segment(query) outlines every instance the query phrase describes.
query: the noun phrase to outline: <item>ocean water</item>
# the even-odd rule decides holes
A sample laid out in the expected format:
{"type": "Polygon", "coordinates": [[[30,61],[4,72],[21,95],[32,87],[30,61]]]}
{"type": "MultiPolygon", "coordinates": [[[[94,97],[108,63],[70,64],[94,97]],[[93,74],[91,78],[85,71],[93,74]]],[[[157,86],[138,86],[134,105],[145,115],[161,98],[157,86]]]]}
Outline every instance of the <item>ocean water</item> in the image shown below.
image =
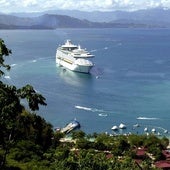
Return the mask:
{"type": "Polygon", "coordinates": [[[33,85],[35,89],[45,97],[48,105],[41,107],[37,114],[42,116],[55,127],[63,127],[75,117],[81,123],[81,129],[87,133],[91,133],[95,132],[99,133],[104,132],[112,133],[111,127],[123,123],[127,125],[127,129],[116,133],[142,133],[146,126],[150,132],[154,127],[161,135],[166,128],[170,132],[169,121],[170,123],[170,29],[138,29],[126,28],[124,29],[67,29],[45,30],[0,30],[0,37],[4,40],[6,45],[12,50],[12,55],[5,61],[11,65],[11,70],[3,78],[4,82],[21,87],[27,84],[33,85]],[[95,55],[94,61],[96,65],[92,70],[90,75],[86,74],[72,72],[57,66],[55,62],[55,55],[57,46],[64,43],[66,39],[71,39],[75,44],[79,44],[95,55]],[[134,127],[135,124],[139,124],[141,127],[134,127]]]}

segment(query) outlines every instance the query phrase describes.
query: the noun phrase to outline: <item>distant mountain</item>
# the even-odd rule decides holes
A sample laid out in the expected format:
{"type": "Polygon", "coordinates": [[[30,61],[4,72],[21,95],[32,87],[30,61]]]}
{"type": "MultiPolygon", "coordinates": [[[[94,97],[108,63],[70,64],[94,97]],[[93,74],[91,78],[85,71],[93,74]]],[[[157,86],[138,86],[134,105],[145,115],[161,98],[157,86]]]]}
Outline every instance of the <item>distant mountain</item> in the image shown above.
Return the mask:
{"type": "Polygon", "coordinates": [[[155,20],[166,22],[170,22],[170,9],[156,8],[152,8],[154,9],[150,9],[133,11],[127,12],[129,11],[95,11],[89,12],[85,11],[73,10],[54,10],[42,12],[26,13],[11,13],[11,15],[21,17],[37,17],[42,15],[47,14],[64,15],[76,18],[82,20],[88,20],[92,22],[110,22],[118,20],[141,20],[139,21],[146,20],[156,21],[155,20]]]}
{"type": "Polygon", "coordinates": [[[15,13],[8,15],[0,14],[0,29],[44,29],[67,28],[97,28],[95,27],[102,28],[106,27],[108,28],[121,27],[125,28],[126,27],[170,27],[170,10],[168,9],[154,8],[156,9],[142,10],[130,12],[124,11],[114,11],[106,12],[96,11],[90,12],[71,10],[66,10],[48,11],[40,13],[15,13]]]}
{"type": "Polygon", "coordinates": [[[169,27],[170,25],[170,10],[160,9],[162,8],[158,8],[154,9],[146,10],[141,10],[132,12],[128,12],[118,11],[115,13],[115,18],[110,22],[116,23],[114,22],[125,23],[130,23],[130,22],[138,24],[147,24],[164,27],[169,27]]]}
{"type": "Polygon", "coordinates": [[[85,19],[94,22],[113,22],[121,20],[122,21],[126,21],[125,23],[133,21],[131,22],[133,22],[145,24],[159,24],[165,26],[170,24],[170,9],[156,8],[151,9],[142,10],[127,12],[129,11],[109,11],[105,12],[97,11],[90,12],[71,10],[65,10],[49,11],[45,12],[51,14],[56,14],[65,15],[77,18],[82,20],[85,19]]]}
{"type": "Polygon", "coordinates": [[[56,15],[52,15],[46,14],[41,16],[35,17],[20,17],[9,15],[0,15],[0,28],[3,29],[7,28],[8,29],[15,29],[19,28],[24,29],[52,29],[64,27],[64,28],[67,27],[88,27],[90,24],[90,22],[84,21],[74,18],[68,16],[56,15]]]}
{"type": "Polygon", "coordinates": [[[82,20],[85,19],[86,19],[93,22],[107,22],[116,23],[121,21],[121,23],[128,23],[152,25],[156,26],[165,27],[169,27],[170,25],[170,9],[156,8],[152,9],[150,9],[127,12],[129,11],[111,11],[107,12],[95,11],[91,12],[77,11],[62,10],[56,11],[46,11],[49,13],[53,13],[62,15],[66,15],[77,18],[82,20]]]}
{"type": "Polygon", "coordinates": [[[142,24],[128,23],[116,23],[96,22],[91,22],[87,20],[82,20],[75,18],[63,15],[58,15],[46,14],[41,16],[35,17],[18,17],[10,15],[0,15],[0,29],[47,29],[66,28],[116,28],[135,27],[145,27],[147,26],[142,24]]]}

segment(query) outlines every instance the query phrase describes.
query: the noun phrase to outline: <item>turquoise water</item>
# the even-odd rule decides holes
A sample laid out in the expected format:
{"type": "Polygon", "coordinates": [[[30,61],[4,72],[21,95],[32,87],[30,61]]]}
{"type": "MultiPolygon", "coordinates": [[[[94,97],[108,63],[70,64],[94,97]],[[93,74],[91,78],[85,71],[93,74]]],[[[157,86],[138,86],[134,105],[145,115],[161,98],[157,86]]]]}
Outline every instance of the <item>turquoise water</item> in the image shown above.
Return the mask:
{"type": "Polygon", "coordinates": [[[170,122],[170,30],[166,29],[58,29],[54,30],[0,30],[0,37],[4,39],[7,46],[12,50],[12,54],[7,61],[11,66],[11,70],[3,79],[6,83],[15,84],[18,88],[26,84],[30,84],[46,98],[47,106],[41,107],[38,113],[54,126],[62,127],[72,119],[77,118],[81,125],[81,129],[88,133],[99,132],[108,132],[112,134],[111,127],[123,123],[127,125],[127,129],[117,133],[143,133],[143,130],[146,126],[150,130],[154,128],[161,133],[166,129],[170,132],[169,120],[170,122]],[[79,44],[95,55],[94,61],[95,65],[90,75],[76,73],[69,71],[65,71],[61,68],[56,66],[55,61],[55,54],[57,46],[63,43],[67,39],[71,39],[75,44],[79,44]],[[141,126],[137,128],[132,127],[137,123],[141,126]]]}

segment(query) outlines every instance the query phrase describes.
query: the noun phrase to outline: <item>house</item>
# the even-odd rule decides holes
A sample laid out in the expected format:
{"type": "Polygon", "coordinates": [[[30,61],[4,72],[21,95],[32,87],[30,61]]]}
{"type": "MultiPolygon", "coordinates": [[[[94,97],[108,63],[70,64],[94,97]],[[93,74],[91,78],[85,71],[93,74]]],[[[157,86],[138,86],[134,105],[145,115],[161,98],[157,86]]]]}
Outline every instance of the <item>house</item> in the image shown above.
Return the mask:
{"type": "Polygon", "coordinates": [[[158,168],[165,170],[170,170],[170,161],[164,160],[159,161],[155,162],[155,167],[158,168]]]}

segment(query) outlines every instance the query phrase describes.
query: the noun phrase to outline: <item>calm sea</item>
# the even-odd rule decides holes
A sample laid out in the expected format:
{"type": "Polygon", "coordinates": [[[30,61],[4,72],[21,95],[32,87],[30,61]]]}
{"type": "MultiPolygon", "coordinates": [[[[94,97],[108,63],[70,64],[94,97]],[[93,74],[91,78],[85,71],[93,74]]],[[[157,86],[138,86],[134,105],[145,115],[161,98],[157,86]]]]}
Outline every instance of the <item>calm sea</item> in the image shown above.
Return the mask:
{"type": "Polygon", "coordinates": [[[147,127],[149,131],[154,128],[161,134],[166,129],[170,131],[169,123],[170,121],[170,29],[57,29],[55,30],[0,30],[0,36],[5,42],[8,48],[12,49],[12,55],[5,61],[11,65],[11,71],[5,75],[3,79],[6,83],[13,84],[19,87],[29,84],[33,85],[35,89],[45,97],[48,105],[40,108],[38,114],[42,116],[55,127],[62,127],[75,118],[80,122],[82,130],[88,133],[99,132],[108,132],[112,134],[111,127],[123,123],[127,125],[127,129],[116,133],[143,133],[143,129],[147,127]],[[79,44],[95,55],[94,61],[95,65],[90,75],[76,73],[69,71],[65,71],[57,66],[55,62],[55,55],[57,46],[63,44],[66,39],[71,39],[75,44],[79,44]],[[134,125],[139,123],[140,127],[134,127],[134,125]]]}

